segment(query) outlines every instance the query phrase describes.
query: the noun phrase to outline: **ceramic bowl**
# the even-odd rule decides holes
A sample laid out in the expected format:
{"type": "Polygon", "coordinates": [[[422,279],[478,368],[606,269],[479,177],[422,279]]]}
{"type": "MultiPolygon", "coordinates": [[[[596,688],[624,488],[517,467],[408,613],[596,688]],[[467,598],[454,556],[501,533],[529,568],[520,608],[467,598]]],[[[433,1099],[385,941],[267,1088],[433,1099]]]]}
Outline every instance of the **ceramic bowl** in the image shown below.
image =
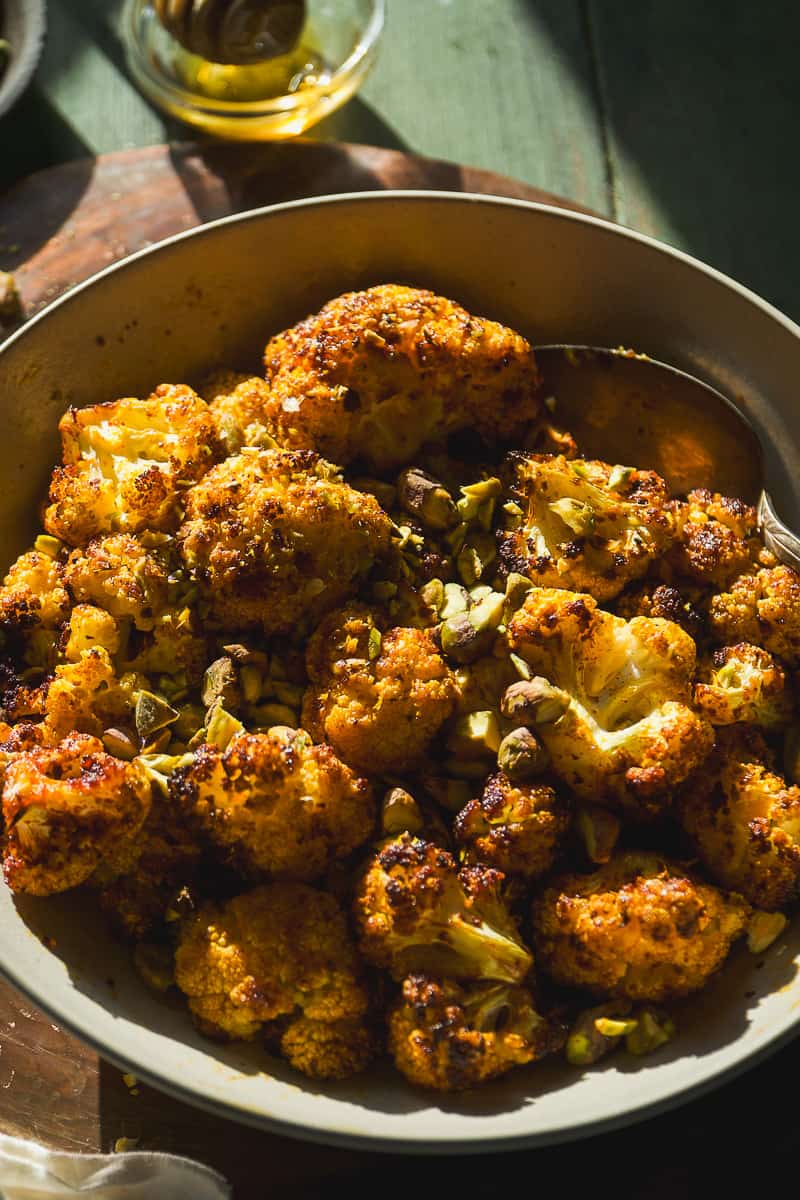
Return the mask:
{"type": "Polygon", "coordinates": [[[44,0],[4,0],[0,7],[0,36],[9,42],[11,49],[10,56],[0,77],[0,116],[7,112],[20,96],[27,85],[37,65],[43,49],[46,21],[44,0]]]}
{"type": "MultiPolygon", "coordinates": [[[[391,280],[429,286],[522,331],[533,341],[632,346],[703,376],[745,407],[766,443],[770,486],[786,519],[800,527],[800,412],[795,393],[800,371],[800,328],[736,283],[683,254],[600,220],[518,201],[433,193],[379,193],[294,203],[234,216],[163,242],[99,274],[38,315],[0,349],[1,473],[0,556],[5,563],[28,544],[57,447],[56,423],[64,408],[147,391],[160,381],[191,381],[219,363],[255,366],[267,337],[345,290],[391,280]]],[[[643,1061],[620,1055],[585,1073],[553,1058],[461,1098],[423,1094],[384,1066],[340,1085],[311,1084],[251,1045],[221,1047],[198,1036],[182,1007],[165,1004],[146,990],[130,965],[128,952],[110,939],[90,899],[69,894],[51,900],[17,899],[0,887],[0,969],[31,1000],[119,1065],[168,1092],[227,1116],[297,1137],[415,1152],[511,1149],[592,1134],[666,1109],[729,1078],[794,1034],[800,1012],[800,923],[795,922],[758,962],[741,946],[707,990],[681,1010],[679,1039],[643,1061]]]]}

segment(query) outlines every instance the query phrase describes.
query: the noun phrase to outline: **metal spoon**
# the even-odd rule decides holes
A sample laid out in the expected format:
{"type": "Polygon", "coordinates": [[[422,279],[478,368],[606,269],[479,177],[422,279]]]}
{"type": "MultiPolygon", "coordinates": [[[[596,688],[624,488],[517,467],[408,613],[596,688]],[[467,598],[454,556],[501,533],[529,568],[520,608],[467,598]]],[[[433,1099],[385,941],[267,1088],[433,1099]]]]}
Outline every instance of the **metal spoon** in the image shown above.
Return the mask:
{"type": "Polygon", "coordinates": [[[573,435],[584,454],[613,463],[632,464],[659,472],[676,495],[704,486],[755,504],[766,547],[782,562],[800,570],[800,539],[781,521],[764,486],[764,457],[759,437],[747,418],[720,392],[683,371],[629,351],[580,346],[555,345],[536,348],[536,357],[544,382],[544,395],[556,397],[555,422],[573,435]]]}

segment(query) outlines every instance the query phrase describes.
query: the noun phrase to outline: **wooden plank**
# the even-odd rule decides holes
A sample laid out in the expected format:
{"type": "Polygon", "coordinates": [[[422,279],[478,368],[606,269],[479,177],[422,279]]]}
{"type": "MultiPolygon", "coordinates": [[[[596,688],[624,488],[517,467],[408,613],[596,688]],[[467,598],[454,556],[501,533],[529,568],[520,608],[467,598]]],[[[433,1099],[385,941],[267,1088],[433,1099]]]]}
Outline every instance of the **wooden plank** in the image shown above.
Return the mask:
{"type": "Polygon", "coordinates": [[[746,283],[795,317],[800,317],[800,225],[797,216],[800,164],[796,151],[800,88],[797,48],[800,37],[800,8],[786,0],[775,0],[765,7],[746,0],[637,0],[588,0],[589,27],[596,50],[600,87],[607,118],[617,217],[624,223],[664,239],[695,254],[746,283]]]}

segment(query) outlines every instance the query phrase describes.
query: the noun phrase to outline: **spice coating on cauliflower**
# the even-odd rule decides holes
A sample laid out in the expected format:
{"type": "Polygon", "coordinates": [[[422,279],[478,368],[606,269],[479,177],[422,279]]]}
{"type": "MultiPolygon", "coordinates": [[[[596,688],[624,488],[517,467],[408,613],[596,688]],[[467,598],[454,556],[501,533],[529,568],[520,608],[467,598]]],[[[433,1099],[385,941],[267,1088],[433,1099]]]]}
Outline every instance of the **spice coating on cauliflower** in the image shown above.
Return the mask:
{"type": "Polygon", "coordinates": [[[465,986],[449,979],[413,974],[403,981],[402,996],[394,1005],[389,1018],[389,1048],[397,1068],[414,1084],[444,1092],[462,1091],[504,1074],[514,1067],[530,1063],[558,1049],[563,1042],[563,1032],[536,1011],[531,993],[524,987],[494,983],[465,986]]]}
{"type": "Polygon", "coordinates": [[[78,734],[67,737],[58,746],[36,749],[19,754],[6,768],[2,799],[5,834],[2,866],[6,883],[14,891],[47,896],[84,883],[99,864],[127,852],[127,846],[137,836],[150,810],[152,786],[137,764],[123,762],[105,753],[101,743],[93,737],[78,734]]]}
{"type": "Polygon", "coordinates": [[[522,512],[509,514],[505,531],[498,534],[500,557],[507,571],[526,575],[538,585],[582,590],[602,601],[613,598],[632,580],[642,576],[653,561],[662,555],[675,536],[674,519],[665,482],[653,472],[617,467],[598,461],[569,460],[562,455],[549,456],[512,453],[506,461],[506,475],[512,504],[522,512]]]}
{"type": "Polygon", "coordinates": [[[737,576],[757,569],[758,565],[771,566],[775,563],[774,557],[766,550],[759,536],[756,509],[738,499],[723,496],[705,489],[697,489],[689,493],[686,503],[678,506],[678,538],[668,557],[668,565],[679,574],[702,583],[726,588],[737,576]]]}
{"type": "Polygon", "coordinates": [[[65,586],[64,567],[58,560],[32,549],[21,555],[8,570],[0,590],[0,627],[11,630],[18,629],[23,630],[39,625],[46,629],[57,629],[69,614],[70,598],[65,586]]]}
{"type": "Polygon", "coordinates": [[[539,963],[557,983],[582,988],[602,996],[657,1002],[698,991],[724,962],[733,941],[744,932],[751,908],[741,896],[724,894],[712,886],[695,880],[682,866],[650,853],[620,852],[590,875],[568,874],[557,879],[534,899],[532,913],[534,945],[539,963]]]}
{"type": "Polygon", "coordinates": [[[628,620],[637,616],[660,618],[676,623],[698,644],[707,640],[705,611],[709,597],[705,590],[695,586],[682,584],[678,586],[645,582],[619,595],[614,605],[615,614],[628,620]]]}
{"type": "Polygon", "coordinates": [[[544,676],[570,700],[564,715],[554,722],[537,726],[537,732],[550,753],[555,771],[582,799],[621,807],[632,817],[645,818],[656,814],[669,800],[669,790],[685,779],[713,748],[713,727],[690,708],[691,680],[695,665],[695,644],[676,624],[657,618],[635,617],[629,622],[598,609],[593,597],[561,590],[533,588],[508,625],[509,647],[523,658],[535,674],[544,676]]]}
{"type": "Polygon", "coordinates": [[[763,568],[755,573],[741,576],[730,585],[729,591],[714,596],[710,605],[710,620],[712,631],[717,641],[724,643],[749,642],[760,646],[781,658],[791,666],[800,666],[800,574],[791,567],[781,565],[773,568],[763,568]]]}
{"type": "Polygon", "coordinates": [[[155,556],[132,534],[114,534],[94,539],[85,547],[73,550],[66,563],[64,575],[66,585],[77,603],[95,604],[118,619],[131,619],[137,629],[151,629],[156,617],[166,605],[168,596],[168,574],[155,556]]]}
{"type": "Polygon", "coordinates": [[[54,738],[65,737],[75,731],[100,736],[104,729],[128,721],[135,705],[132,691],[124,687],[116,675],[108,652],[101,647],[81,651],[78,661],[57,666],[52,679],[43,686],[46,692],[44,701],[45,725],[54,738]]]}
{"type": "Polygon", "coordinates": [[[302,1016],[291,1021],[280,1037],[280,1051],[292,1067],[311,1078],[327,1080],[342,1080],[360,1072],[376,1057],[380,1050],[380,1041],[371,1023],[362,1019],[346,1019],[335,1021],[321,1021],[302,1016]]]}
{"type": "Polygon", "coordinates": [[[714,726],[722,726],[743,722],[767,728],[774,728],[788,723],[792,716],[793,702],[785,671],[779,662],[765,650],[747,643],[719,648],[700,661],[694,693],[694,705],[714,726]]]}
{"type": "Polygon", "coordinates": [[[542,874],[553,865],[562,838],[570,823],[569,806],[559,797],[553,787],[543,783],[515,784],[501,771],[488,779],[480,799],[474,799],[455,817],[454,832],[457,842],[464,848],[466,862],[481,862],[507,873],[532,878],[542,874]]]}
{"type": "Polygon", "coordinates": [[[391,522],[372,496],[357,492],[341,481],[335,468],[314,454],[248,450],[221,463],[186,494],[186,520],[178,534],[183,560],[202,588],[213,618],[224,628],[237,630],[261,625],[267,633],[282,633],[319,620],[324,613],[350,596],[375,559],[389,553],[391,522]]]}
{"type": "Polygon", "coordinates": [[[787,785],[783,778],[771,769],[771,754],[762,736],[756,730],[735,727],[720,731],[717,746],[700,773],[688,780],[678,798],[678,811],[682,825],[692,839],[697,852],[713,878],[723,886],[738,891],[757,906],[774,911],[795,900],[800,892],[800,787],[787,785]]]}
{"type": "Polygon", "coordinates": [[[440,654],[431,630],[401,627],[381,631],[372,612],[363,605],[352,605],[327,617],[307,643],[307,669],[311,683],[303,701],[303,723],[317,740],[327,740],[347,763],[373,774],[400,771],[417,764],[456,705],[457,691],[454,676],[440,654]]]}
{"type": "Polygon", "coordinates": [[[172,794],[193,824],[200,829],[221,854],[246,876],[311,880],[322,875],[334,859],[344,857],[370,837],[375,825],[375,807],[371,787],[338,759],[329,745],[314,745],[305,731],[276,727],[265,733],[234,736],[223,753],[209,744],[198,748],[191,763],[175,772],[171,782],[172,794]]]}
{"type": "Polygon", "coordinates": [[[405,833],[384,845],[368,866],[356,892],[355,913],[360,933],[360,948],[369,962],[389,969],[397,980],[413,970],[429,970],[462,979],[491,979],[515,983],[523,981],[532,967],[532,958],[501,895],[503,873],[484,866],[463,867],[459,872],[453,855],[433,844],[405,833]]]}
{"type": "Polygon", "coordinates": [[[219,436],[229,454],[237,453],[245,446],[274,447],[276,443],[269,432],[267,410],[269,395],[269,387],[263,378],[227,373],[207,382],[204,391],[211,396],[209,407],[218,430],[219,436]]]}
{"type": "Polygon", "coordinates": [[[261,886],[221,904],[206,903],[182,928],[175,960],[175,980],[188,999],[190,1009],[201,1032],[226,1039],[251,1039],[265,1023],[287,1015],[301,1015],[316,1021],[331,1022],[359,1018],[367,1012],[368,996],[342,911],[332,896],[304,884],[285,882],[261,886]]]}
{"type": "Polygon", "coordinates": [[[378,470],[407,464],[425,442],[439,441],[458,429],[474,429],[489,444],[519,436],[539,414],[538,374],[531,346],[520,335],[496,323],[472,316],[455,303],[428,291],[387,284],[336,298],[319,312],[270,340],[264,353],[269,392],[267,407],[271,428],[280,445],[295,449],[313,449],[344,466],[357,459],[378,470]]]}
{"type": "Polygon", "coordinates": [[[126,398],[81,409],[69,409],[60,422],[64,466],[54,469],[45,517],[45,529],[73,546],[83,545],[98,534],[117,531],[168,530],[179,523],[182,492],[189,482],[199,479],[222,453],[209,407],[188,386],[163,384],[146,400],[126,398]]]}

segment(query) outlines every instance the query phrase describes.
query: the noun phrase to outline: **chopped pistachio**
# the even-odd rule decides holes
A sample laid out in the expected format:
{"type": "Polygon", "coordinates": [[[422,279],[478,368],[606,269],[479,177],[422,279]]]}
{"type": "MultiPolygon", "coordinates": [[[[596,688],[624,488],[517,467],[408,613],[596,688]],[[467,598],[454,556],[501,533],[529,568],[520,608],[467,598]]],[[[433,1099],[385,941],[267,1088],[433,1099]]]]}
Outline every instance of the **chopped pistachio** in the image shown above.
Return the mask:
{"type": "Polygon", "coordinates": [[[389,836],[394,836],[407,831],[412,834],[419,833],[424,825],[423,815],[414,797],[402,787],[396,787],[389,790],[385,795],[382,806],[382,824],[383,832],[389,836]]]}
{"type": "Polygon", "coordinates": [[[490,501],[495,501],[502,491],[501,481],[496,476],[461,487],[461,497],[456,506],[462,522],[469,524],[477,520],[482,506],[490,501]]]}
{"type": "Polygon", "coordinates": [[[141,690],[137,698],[134,718],[137,734],[143,744],[151,741],[154,734],[176,721],[179,716],[178,710],[174,708],[162,697],[146,690],[141,690]]]}
{"type": "Polygon", "coordinates": [[[495,498],[491,498],[480,505],[477,514],[477,522],[481,529],[488,531],[491,529],[496,503],[495,498]]]}
{"type": "Polygon", "coordinates": [[[445,540],[453,555],[458,555],[463,547],[468,531],[468,526],[462,523],[445,536],[445,540]]]}
{"type": "Polygon", "coordinates": [[[466,714],[458,718],[447,741],[447,748],[450,753],[470,757],[490,755],[496,755],[501,745],[501,733],[497,714],[491,710],[484,710],[466,714]]]}
{"type": "Polygon", "coordinates": [[[625,1041],[627,1052],[638,1056],[652,1053],[675,1037],[677,1030],[674,1022],[668,1014],[652,1008],[644,1008],[636,1012],[636,1026],[626,1037],[625,1041]]]}
{"type": "Polygon", "coordinates": [[[553,512],[575,533],[581,536],[588,536],[593,532],[595,524],[595,517],[592,508],[587,504],[572,498],[565,497],[556,501],[550,502],[549,509],[553,512]]]}
{"type": "Polygon", "coordinates": [[[578,809],[576,816],[576,825],[584,844],[587,856],[593,863],[607,863],[610,859],[620,834],[621,826],[619,819],[607,809],[595,806],[585,806],[578,809]]]}
{"type": "Polygon", "coordinates": [[[594,1020],[595,1028],[602,1036],[610,1038],[618,1038],[627,1035],[635,1030],[638,1023],[636,1019],[616,1019],[608,1017],[601,1017],[594,1020]]]}
{"type": "Polygon", "coordinates": [[[512,652],[509,656],[510,660],[521,679],[528,681],[532,679],[530,668],[524,659],[512,652]]]}
{"type": "Polygon", "coordinates": [[[617,490],[626,484],[633,474],[633,468],[622,466],[618,464],[613,467],[608,480],[608,487],[612,490],[617,490]]]}
{"type": "Polygon", "coordinates": [[[417,467],[411,467],[401,473],[397,482],[397,495],[400,506],[424,525],[435,531],[446,531],[458,523],[458,515],[454,501],[442,483],[417,467]]]}
{"type": "Polygon", "coordinates": [[[380,656],[382,645],[382,636],[380,630],[373,626],[369,629],[367,651],[368,657],[370,661],[374,660],[380,656]]]}
{"type": "Polygon", "coordinates": [[[280,703],[266,703],[255,707],[252,711],[252,718],[261,729],[271,729],[276,726],[284,726],[288,728],[295,729],[299,727],[299,722],[297,714],[292,708],[280,703]]]}
{"type": "Polygon", "coordinates": [[[770,912],[755,910],[749,920],[747,930],[747,940],[748,950],[754,954],[761,954],[780,936],[787,924],[787,919],[785,915],[779,912],[770,912]]]}
{"type": "Polygon", "coordinates": [[[630,1011],[630,1004],[626,1002],[612,1002],[588,1009],[579,1014],[568,1035],[566,1046],[566,1059],[574,1066],[588,1066],[594,1064],[619,1045],[624,1033],[605,1034],[602,1029],[609,1027],[601,1025],[605,1020],[610,1019],[613,1027],[626,1024],[621,1018],[625,1018],[630,1011]]]}
{"type": "Polygon", "coordinates": [[[138,747],[131,733],[124,729],[110,728],[104,731],[102,737],[103,745],[108,753],[120,759],[131,761],[138,753],[138,747]]]}
{"type": "Polygon", "coordinates": [[[461,611],[444,621],[441,627],[441,645],[443,653],[454,662],[461,664],[473,662],[488,650],[494,637],[494,631],[488,625],[482,630],[478,630],[467,612],[461,611]]]}
{"type": "Polygon", "coordinates": [[[442,580],[438,578],[433,578],[424,584],[420,591],[420,596],[424,603],[438,615],[440,614],[445,604],[445,586],[442,580]]]}
{"type": "Polygon", "coordinates": [[[505,596],[506,600],[506,622],[523,605],[528,594],[534,586],[529,578],[517,572],[510,572],[506,580],[505,596]]]}
{"type": "Polygon", "coordinates": [[[502,593],[490,591],[468,611],[468,617],[479,633],[487,629],[496,630],[502,621],[505,599],[502,593]]]}
{"type": "Polygon", "coordinates": [[[244,731],[244,727],[241,722],[223,707],[222,702],[218,700],[211,708],[209,712],[206,730],[206,741],[215,746],[221,751],[225,750],[230,742],[235,736],[244,731]]]}
{"type": "Polygon", "coordinates": [[[469,594],[464,587],[456,583],[446,583],[444,587],[444,596],[443,605],[439,612],[440,617],[445,621],[457,614],[465,612],[469,606],[469,594]]]}
{"type": "Polygon", "coordinates": [[[201,700],[209,708],[219,700],[228,710],[237,710],[241,701],[241,696],[237,674],[233,661],[229,656],[223,656],[212,662],[206,670],[203,679],[201,690],[201,700]]]}
{"type": "Polygon", "coordinates": [[[136,761],[145,771],[149,778],[162,792],[166,793],[172,773],[180,767],[187,765],[193,761],[192,755],[188,753],[178,757],[162,754],[141,754],[137,756],[136,761]]]}
{"type": "Polygon", "coordinates": [[[570,702],[569,695],[561,689],[555,688],[543,677],[536,676],[530,679],[518,681],[508,687],[502,698],[501,711],[505,717],[516,720],[527,725],[555,723],[568,710],[570,702]]]}
{"type": "Polygon", "coordinates": [[[239,668],[239,680],[244,700],[247,704],[255,704],[262,694],[262,675],[256,666],[245,664],[239,668]]]}
{"type": "Polygon", "coordinates": [[[546,769],[549,764],[550,757],[546,749],[532,732],[523,726],[511,731],[505,736],[500,744],[497,755],[498,768],[514,782],[523,782],[532,778],[546,769]]]}
{"type": "Polygon", "coordinates": [[[45,534],[39,534],[35,540],[34,547],[36,551],[53,559],[57,558],[63,547],[63,543],[58,538],[45,534]]]}
{"type": "Polygon", "coordinates": [[[266,672],[269,667],[269,657],[264,651],[252,649],[241,643],[231,643],[222,646],[226,654],[238,665],[251,665],[257,667],[261,672],[266,672]]]}

